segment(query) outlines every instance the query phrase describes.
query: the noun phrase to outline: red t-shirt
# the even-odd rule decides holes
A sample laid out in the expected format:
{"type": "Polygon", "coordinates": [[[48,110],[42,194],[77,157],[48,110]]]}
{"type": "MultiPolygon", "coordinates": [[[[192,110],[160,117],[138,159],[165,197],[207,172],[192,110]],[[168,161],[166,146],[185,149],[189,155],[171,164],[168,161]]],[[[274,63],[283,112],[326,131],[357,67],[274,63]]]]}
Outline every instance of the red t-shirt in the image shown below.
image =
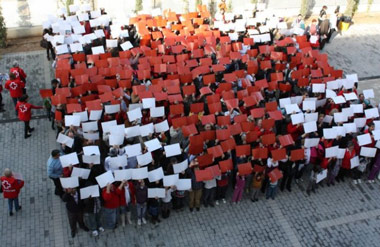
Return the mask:
{"type": "Polygon", "coordinates": [[[12,98],[18,98],[22,96],[23,94],[23,90],[22,90],[25,86],[25,85],[20,79],[16,79],[14,80],[8,80],[5,84],[5,88],[10,91],[10,94],[12,98]]]}
{"type": "Polygon", "coordinates": [[[31,109],[41,109],[44,107],[35,106],[29,103],[25,102],[20,102],[19,100],[16,105],[16,109],[18,113],[19,120],[24,121],[30,121],[31,117],[31,109]]]}

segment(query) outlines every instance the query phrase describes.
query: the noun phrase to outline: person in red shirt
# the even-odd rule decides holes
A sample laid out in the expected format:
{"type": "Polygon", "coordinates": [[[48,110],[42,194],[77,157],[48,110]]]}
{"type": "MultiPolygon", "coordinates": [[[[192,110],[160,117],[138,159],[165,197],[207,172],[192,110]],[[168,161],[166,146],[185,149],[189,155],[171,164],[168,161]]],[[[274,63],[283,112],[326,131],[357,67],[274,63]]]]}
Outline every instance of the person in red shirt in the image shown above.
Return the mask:
{"type": "Polygon", "coordinates": [[[0,177],[2,192],[3,190],[3,195],[5,199],[8,199],[9,215],[13,217],[13,205],[14,203],[15,207],[16,212],[20,210],[21,210],[21,206],[19,205],[18,196],[21,189],[24,185],[24,181],[16,179],[13,175],[11,170],[7,167],[4,171],[4,176],[0,177]]]}
{"type": "Polygon", "coordinates": [[[16,110],[18,113],[19,120],[23,121],[25,125],[24,132],[24,137],[25,139],[31,136],[31,133],[34,129],[35,128],[31,128],[29,123],[31,119],[31,109],[43,109],[43,107],[39,106],[35,106],[27,102],[28,98],[28,95],[23,95],[19,100],[16,105],[16,110]]]}
{"type": "Polygon", "coordinates": [[[103,214],[105,222],[104,227],[104,228],[108,229],[112,229],[116,228],[117,218],[117,211],[120,205],[119,195],[121,192],[120,190],[116,188],[117,187],[112,184],[107,184],[107,185],[102,191],[102,196],[104,201],[103,210],[103,214]]]}
{"type": "MultiPolygon", "coordinates": [[[[19,67],[19,63],[16,61],[13,62],[13,66],[10,70],[10,73],[14,74],[16,77],[16,79],[18,79],[25,84],[26,82],[26,78],[27,76],[25,72],[19,67]]],[[[23,94],[26,94],[26,89],[24,86],[23,90],[23,94]]]]}
{"type": "Polygon", "coordinates": [[[23,94],[23,89],[25,86],[25,84],[19,79],[17,79],[15,74],[14,73],[10,73],[9,76],[9,80],[7,80],[5,84],[5,88],[10,91],[10,95],[14,103],[14,105],[16,105],[19,97],[21,97],[23,94]]]}
{"type": "Polygon", "coordinates": [[[345,177],[349,177],[351,172],[351,159],[355,157],[357,154],[354,147],[354,143],[351,141],[350,141],[347,146],[344,157],[342,161],[342,164],[337,177],[336,180],[339,181],[343,181],[344,183],[344,179],[345,177]]]}

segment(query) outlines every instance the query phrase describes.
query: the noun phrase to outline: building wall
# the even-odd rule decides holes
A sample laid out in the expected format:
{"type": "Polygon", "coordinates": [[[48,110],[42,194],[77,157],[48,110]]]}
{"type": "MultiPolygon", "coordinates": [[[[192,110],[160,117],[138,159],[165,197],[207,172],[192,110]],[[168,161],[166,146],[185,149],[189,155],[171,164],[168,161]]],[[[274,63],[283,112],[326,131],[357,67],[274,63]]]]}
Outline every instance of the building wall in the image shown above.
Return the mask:
{"type": "MultiPolygon", "coordinates": [[[[40,35],[42,31],[41,28],[42,22],[46,20],[49,14],[56,15],[58,7],[62,7],[62,3],[66,0],[0,0],[0,4],[5,21],[8,28],[8,37],[10,38],[31,36],[36,35],[40,35]]],[[[74,0],[75,4],[86,2],[99,7],[104,7],[109,15],[120,22],[122,22],[134,14],[136,0],[74,0]]],[[[182,13],[188,3],[188,11],[195,11],[195,4],[196,0],[143,0],[143,12],[149,13],[152,8],[170,9],[178,13],[182,13]]],[[[260,2],[265,2],[268,9],[281,16],[293,16],[299,13],[302,0],[263,0],[260,2]]],[[[338,4],[341,6],[341,12],[344,12],[346,6],[347,0],[311,0],[312,13],[317,14],[323,5],[327,5],[329,14],[333,12],[338,4]]],[[[232,9],[235,11],[243,10],[250,0],[226,0],[227,4],[232,1],[232,9]]],[[[367,11],[368,3],[369,0],[361,0],[357,12],[363,12],[367,11]]],[[[372,12],[380,11],[380,0],[374,0],[370,10],[372,12]]],[[[203,3],[208,5],[211,0],[202,0],[203,3]]],[[[221,0],[214,0],[218,4],[221,0]]]]}

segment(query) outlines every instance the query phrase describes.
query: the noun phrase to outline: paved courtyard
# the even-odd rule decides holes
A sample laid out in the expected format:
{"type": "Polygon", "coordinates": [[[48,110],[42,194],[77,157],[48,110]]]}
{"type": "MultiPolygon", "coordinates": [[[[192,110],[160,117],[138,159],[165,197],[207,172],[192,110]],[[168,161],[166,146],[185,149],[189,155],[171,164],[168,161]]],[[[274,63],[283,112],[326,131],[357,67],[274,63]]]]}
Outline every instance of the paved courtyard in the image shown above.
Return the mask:
{"type": "MultiPolygon", "coordinates": [[[[332,187],[321,187],[310,197],[306,196],[304,182],[299,185],[294,184],[292,192],[279,192],[275,200],[265,200],[261,194],[260,202],[252,203],[246,196],[239,205],[224,204],[211,208],[201,208],[200,212],[192,214],[187,210],[172,213],[169,219],[164,220],[155,228],[151,223],[138,228],[136,224],[118,228],[114,231],[107,231],[98,238],[92,238],[88,233],[81,231],[74,239],[70,237],[70,232],[64,204],[54,194],[52,182],[46,178],[46,161],[51,150],[56,147],[55,132],[51,130],[48,120],[44,118],[32,120],[31,125],[36,128],[31,138],[23,140],[23,124],[15,120],[8,93],[2,93],[5,100],[7,112],[0,115],[0,172],[6,167],[23,174],[26,184],[19,197],[24,209],[10,218],[7,213],[7,204],[5,200],[0,199],[0,245],[9,247],[18,246],[187,246],[380,246],[380,183],[353,185],[348,181],[332,187]]],[[[350,33],[360,29],[360,25],[352,27],[344,36],[339,36],[324,49],[329,55],[329,61],[338,68],[342,68],[348,73],[357,72],[361,78],[380,76],[379,64],[380,58],[378,41],[379,25],[371,27],[363,27],[363,35],[350,33]]],[[[28,89],[33,104],[41,104],[37,88],[48,88],[51,74],[50,65],[46,60],[44,50],[29,53],[4,55],[0,61],[0,72],[6,71],[13,60],[17,59],[28,74],[28,89]]],[[[361,88],[375,88],[376,94],[380,97],[380,79],[359,82],[361,88]]],[[[35,111],[34,115],[43,115],[43,111],[35,111]]]]}

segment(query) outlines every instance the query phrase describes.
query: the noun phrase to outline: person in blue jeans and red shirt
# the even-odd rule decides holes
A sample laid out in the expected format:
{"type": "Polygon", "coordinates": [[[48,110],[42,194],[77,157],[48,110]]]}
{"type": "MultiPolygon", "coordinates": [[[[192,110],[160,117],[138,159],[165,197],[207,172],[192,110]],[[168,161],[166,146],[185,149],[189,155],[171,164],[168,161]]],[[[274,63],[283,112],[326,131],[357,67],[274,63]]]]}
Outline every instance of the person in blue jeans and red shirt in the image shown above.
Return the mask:
{"type": "Polygon", "coordinates": [[[3,175],[0,179],[1,183],[1,188],[5,199],[8,199],[9,215],[13,217],[13,204],[14,204],[16,212],[20,210],[21,210],[21,206],[19,204],[18,196],[22,187],[24,186],[24,181],[17,179],[13,176],[12,171],[8,168],[7,167],[4,171],[4,177],[3,175]]]}

